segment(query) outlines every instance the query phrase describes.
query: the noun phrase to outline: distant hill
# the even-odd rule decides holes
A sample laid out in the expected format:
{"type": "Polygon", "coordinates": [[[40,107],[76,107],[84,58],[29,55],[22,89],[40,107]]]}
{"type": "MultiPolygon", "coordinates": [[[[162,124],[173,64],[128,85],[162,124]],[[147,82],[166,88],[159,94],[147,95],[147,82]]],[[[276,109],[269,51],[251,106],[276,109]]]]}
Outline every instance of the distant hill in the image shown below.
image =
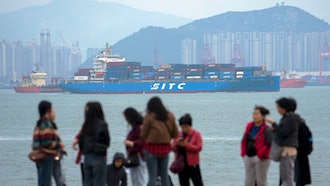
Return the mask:
{"type": "MultiPolygon", "coordinates": [[[[222,32],[280,32],[299,33],[318,32],[330,30],[330,26],[329,24],[298,8],[289,6],[275,6],[267,9],[243,12],[229,12],[211,17],[194,21],[175,29],[168,29],[157,27],[146,27],[121,40],[113,46],[114,50],[119,52],[129,60],[136,60],[144,62],[146,64],[151,64],[153,60],[153,51],[156,42],[160,58],[164,63],[180,62],[180,40],[187,38],[191,38],[196,39],[198,43],[202,43],[203,35],[222,32]]],[[[202,51],[202,47],[199,45],[197,50],[198,52],[202,51]]]]}
{"type": "Polygon", "coordinates": [[[33,39],[39,44],[39,36],[41,29],[50,29],[52,43],[56,45],[65,45],[60,36],[60,33],[69,45],[75,40],[79,41],[84,51],[88,47],[104,47],[106,42],[114,43],[141,28],[151,25],[169,28],[177,27],[190,21],[189,19],[181,18],[169,15],[159,13],[143,11],[119,4],[108,2],[98,2],[94,0],[54,0],[45,5],[25,8],[14,12],[0,14],[0,39],[14,40],[17,38],[26,41],[33,39]]]}

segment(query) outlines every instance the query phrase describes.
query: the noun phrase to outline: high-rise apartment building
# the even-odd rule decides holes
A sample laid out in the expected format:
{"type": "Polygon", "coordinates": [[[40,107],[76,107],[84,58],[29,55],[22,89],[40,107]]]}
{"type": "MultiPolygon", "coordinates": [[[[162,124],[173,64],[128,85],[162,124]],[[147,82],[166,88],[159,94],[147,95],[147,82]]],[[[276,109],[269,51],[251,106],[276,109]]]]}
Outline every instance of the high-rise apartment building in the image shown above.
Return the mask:
{"type": "Polygon", "coordinates": [[[193,39],[185,39],[181,41],[181,63],[184,64],[196,64],[197,62],[197,41],[193,39]]]}

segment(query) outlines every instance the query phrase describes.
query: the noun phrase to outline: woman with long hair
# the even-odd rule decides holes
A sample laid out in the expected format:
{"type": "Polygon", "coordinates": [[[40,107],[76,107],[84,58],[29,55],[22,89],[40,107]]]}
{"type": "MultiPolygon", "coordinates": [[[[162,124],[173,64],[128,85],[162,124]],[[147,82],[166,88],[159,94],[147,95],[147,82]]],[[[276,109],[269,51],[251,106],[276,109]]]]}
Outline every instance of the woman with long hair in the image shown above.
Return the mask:
{"type": "Polygon", "coordinates": [[[147,112],[144,118],[143,123],[141,134],[142,137],[145,141],[144,150],[145,148],[145,154],[149,176],[149,180],[147,186],[156,186],[157,174],[158,172],[161,177],[161,182],[163,186],[169,186],[168,169],[169,154],[171,150],[171,140],[178,137],[178,129],[176,124],[174,115],[165,108],[160,98],[158,97],[154,97],[149,100],[147,107],[147,112]]]}
{"type": "MultiPolygon", "coordinates": [[[[76,135],[72,143],[72,148],[76,151],[78,151],[75,163],[78,165],[79,163],[80,165],[81,172],[82,184],[84,183],[84,170],[83,166],[84,162],[84,157],[82,153],[82,150],[77,147],[79,142],[79,138],[81,134],[81,130],[83,129],[80,129],[79,133],[76,135]]],[[[89,102],[85,105],[84,110],[84,118],[86,121],[87,110],[90,105],[91,104],[94,102],[89,102]]]]}
{"type": "Polygon", "coordinates": [[[124,142],[125,145],[127,150],[127,155],[128,159],[137,156],[138,161],[138,165],[129,168],[130,170],[131,175],[132,183],[133,186],[146,186],[145,181],[144,176],[145,178],[146,164],[144,158],[143,148],[144,144],[144,139],[140,136],[143,120],[143,118],[141,114],[133,108],[126,108],[123,114],[127,122],[132,128],[128,134],[126,139],[124,142]]]}
{"type": "Polygon", "coordinates": [[[79,148],[81,149],[84,156],[84,163],[83,167],[84,171],[84,186],[104,186],[106,183],[106,161],[107,149],[110,144],[110,139],[109,135],[108,126],[105,120],[101,104],[98,102],[90,102],[86,104],[85,116],[85,120],[81,132],[79,136],[79,148]]]}

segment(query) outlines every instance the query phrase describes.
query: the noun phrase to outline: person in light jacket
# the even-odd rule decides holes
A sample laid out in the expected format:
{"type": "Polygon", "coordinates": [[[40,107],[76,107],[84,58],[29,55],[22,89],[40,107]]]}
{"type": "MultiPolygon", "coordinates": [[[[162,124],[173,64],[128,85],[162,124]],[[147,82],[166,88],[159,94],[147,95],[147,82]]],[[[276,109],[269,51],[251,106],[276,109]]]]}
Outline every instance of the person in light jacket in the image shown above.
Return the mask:
{"type": "Polygon", "coordinates": [[[183,171],[179,173],[179,181],[181,186],[190,186],[190,178],[195,186],[203,186],[203,183],[200,168],[200,153],[202,149],[202,137],[199,131],[192,129],[192,119],[189,113],[184,115],[178,120],[182,130],[179,135],[179,137],[175,139],[172,143],[172,149],[175,153],[175,158],[178,158],[179,155],[183,155],[185,164],[185,167],[183,171]]]}

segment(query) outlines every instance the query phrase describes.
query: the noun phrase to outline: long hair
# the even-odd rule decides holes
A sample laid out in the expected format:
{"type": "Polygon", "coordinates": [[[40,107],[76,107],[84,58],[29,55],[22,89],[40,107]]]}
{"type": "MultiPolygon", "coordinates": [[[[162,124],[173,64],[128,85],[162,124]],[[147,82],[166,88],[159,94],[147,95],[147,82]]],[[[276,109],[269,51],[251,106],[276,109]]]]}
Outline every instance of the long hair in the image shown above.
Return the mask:
{"type": "Polygon", "coordinates": [[[41,123],[43,118],[46,114],[47,112],[51,112],[50,111],[52,107],[52,106],[51,102],[44,100],[40,102],[38,106],[39,118],[37,122],[37,126],[39,126],[41,123]]]}
{"type": "Polygon", "coordinates": [[[142,124],[143,120],[143,119],[142,115],[135,109],[130,107],[126,109],[125,109],[123,113],[125,117],[129,124],[133,126],[134,127],[139,124],[142,124]]]}
{"type": "Polygon", "coordinates": [[[86,104],[85,111],[85,120],[83,124],[82,131],[83,134],[92,135],[94,134],[95,130],[95,123],[101,120],[102,121],[104,121],[104,115],[101,104],[98,102],[89,102],[86,104]]]}
{"type": "Polygon", "coordinates": [[[168,112],[164,106],[160,98],[158,97],[154,97],[150,99],[147,105],[147,112],[150,113],[154,113],[156,115],[156,119],[162,121],[166,121],[168,118],[168,112]]]}

